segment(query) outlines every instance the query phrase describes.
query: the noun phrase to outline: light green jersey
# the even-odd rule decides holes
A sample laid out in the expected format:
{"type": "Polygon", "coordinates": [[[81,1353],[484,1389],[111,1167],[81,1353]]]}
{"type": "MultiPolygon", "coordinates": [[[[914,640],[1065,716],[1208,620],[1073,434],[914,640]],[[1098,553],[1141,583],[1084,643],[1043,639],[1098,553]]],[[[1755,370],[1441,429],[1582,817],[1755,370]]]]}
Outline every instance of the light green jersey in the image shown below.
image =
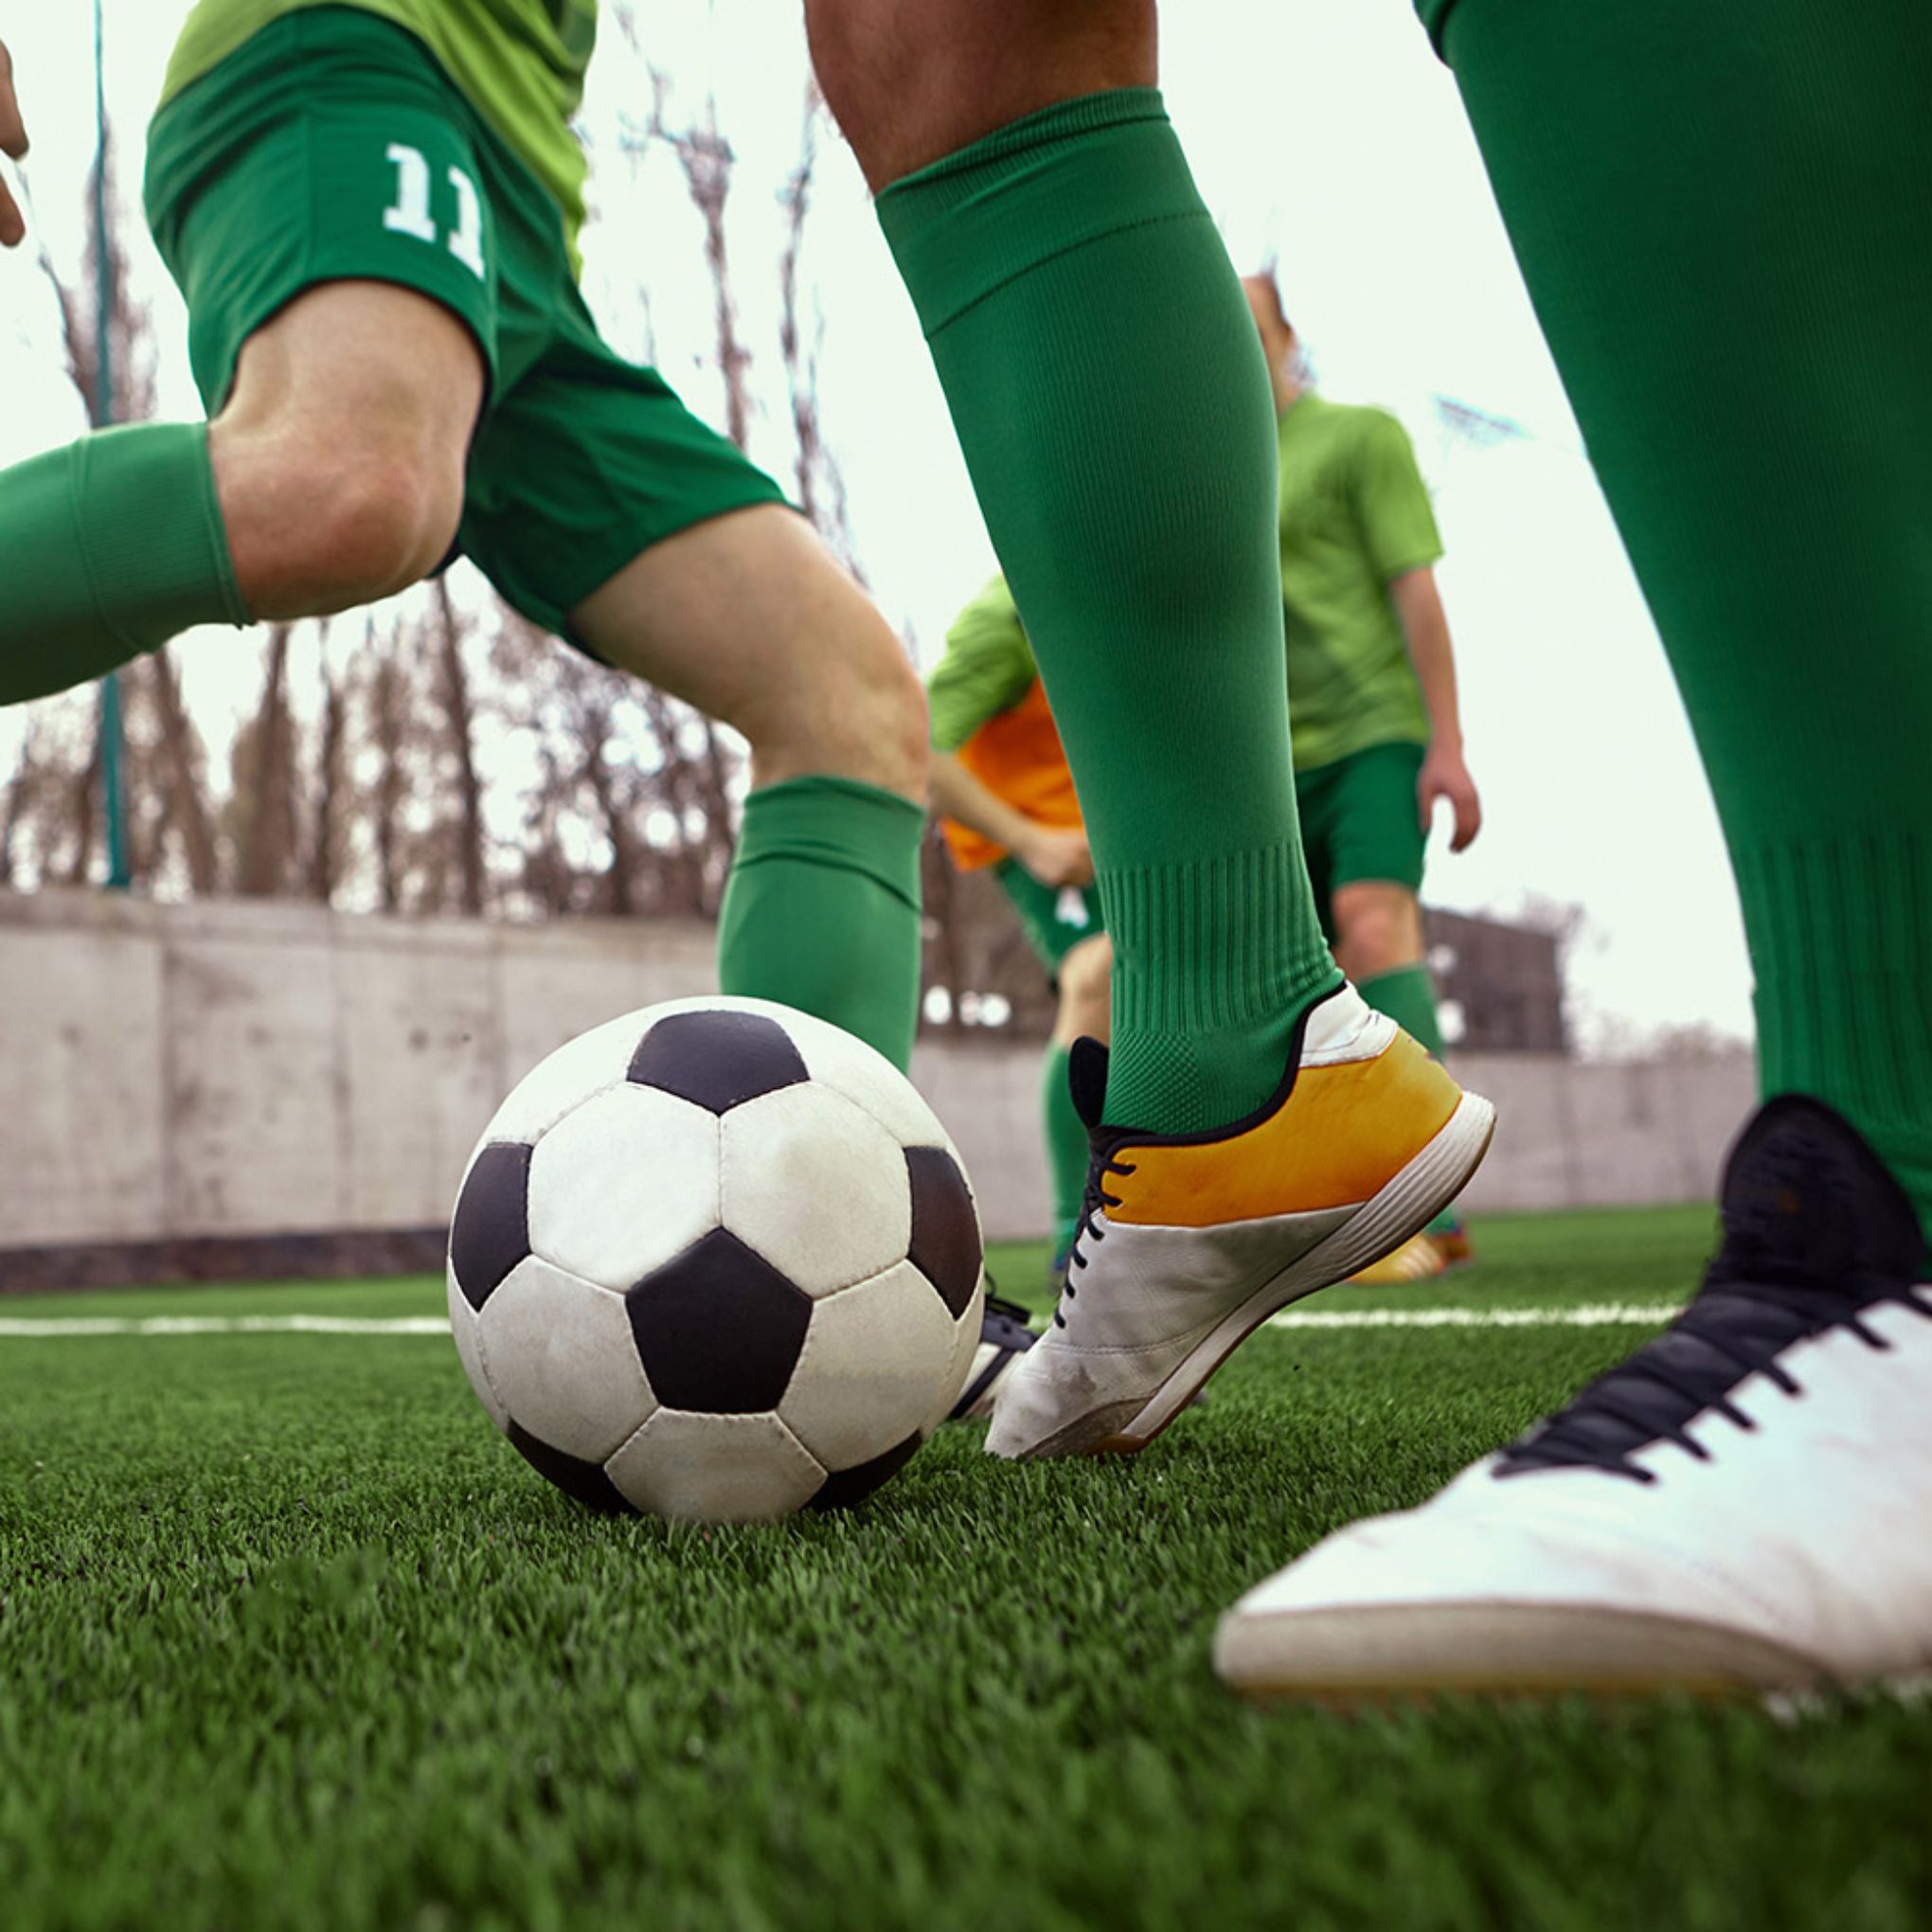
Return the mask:
{"type": "Polygon", "coordinates": [[[991,720],[1019,704],[1038,677],[1037,667],[1012,596],[1003,576],[994,576],[960,613],[947,632],[947,653],[927,682],[932,744],[940,751],[957,752],[991,720]]]}
{"type": "Polygon", "coordinates": [[[1336,404],[1306,390],[1280,419],[1280,553],[1286,619],[1293,760],[1297,772],[1325,766],[1376,743],[1428,741],[1428,717],[1388,587],[1395,578],[1438,561],[1443,548],[1410,440],[1399,421],[1380,409],[1336,404]]]}
{"type": "Polygon", "coordinates": [[[207,73],[271,21],[304,8],[347,4],[393,21],[423,42],[474,109],[530,169],[560,206],[572,252],[584,216],[585,157],[569,125],[580,105],[596,33],[597,0],[200,0],[184,27],[167,71],[163,104],[207,73]]]}

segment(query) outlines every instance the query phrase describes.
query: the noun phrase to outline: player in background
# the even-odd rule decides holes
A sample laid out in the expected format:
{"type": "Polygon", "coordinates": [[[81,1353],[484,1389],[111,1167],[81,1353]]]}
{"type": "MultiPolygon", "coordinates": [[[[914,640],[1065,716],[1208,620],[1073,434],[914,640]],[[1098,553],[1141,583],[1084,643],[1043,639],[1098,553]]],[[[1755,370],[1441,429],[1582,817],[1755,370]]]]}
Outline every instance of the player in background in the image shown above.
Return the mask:
{"type": "Polygon", "coordinates": [[[953,862],[964,871],[987,868],[1011,903],[1029,941],[1054,987],[1058,1007],[1042,1073],[1043,1138],[1052,1186],[1055,1251],[1049,1279],[1059,1287],[1080,1215],[1087,1166],[1086,1128],[1073,1108],[1068,1081],[1068,1052],[1079,1038],[1109,1039],[1112,953],[1093,879],[1093,865],[1070,770],[1017,609],[1003,579],[994,577],[961,612],[948,631],[946,653],[928,680],[932,750],[932,796],[953,862]]]}
{"type": "MultiPolygon", "coordinates": [[[[1279,427],[1280,556],[1287,636],[1287,675],[1296,791],[1311,882],[1338,964],[1368,1001],[1440,1058],[1443,1045],[1424,949],[1421,905],[1425,844],[1439,800],[1452,808],[1451,852],[1463,851],[1481,829],[1479,797],[1464,759],[1453,646],[1433,569],[1443,551],[1427,490],[1404,428],[1385,410],[1331,402],[1309,384],[1300,341],[1286,316],[1273,274],[1243,278],[1267,362],[1279,427]]],[[[1428,1227],[1353,1279],[1368,1285],[1425,1280],[1471,1259],[1467,1231],[1449,1207],[1428,1227]]]]}
{"type": "MultiPolygon", "coordinates": [[[[1722,1189],[1726,1240],[1681,1320],[1511,1452],[1469,1471],[1427,1509],[1347,1531],[1245,1599],[1223,1627],[1217,1662],[1241,1689],[1297,1695],[1438,1688],[1782,1687],[1881,1678],[1932,1668],[1932,811],[1923,777],[1932,699],[1927,602],[1932,430],[1932,15],[1916,0],[1419,0],[1464,98],[1528,285],[1676,674],[1727,834],[1756,973],[1763,1105],[1736,1145],[1722,1189]]],[[[1287,788],[1287,724],[1261,359],[1237,284],[1160,106],[1154,0],[805,0],[819,80],[872,185],[1066,742],[1117,953],[1112,1063],[1073,1069],[1095,1125],[1093,1255],[1080,1300],[1010,1377],[988,1443],[1010,1454],[1138,1444],[1179,1405],[1172,1394],[1246,1333],[1243,1287],[1288,1261],[1295,1223],[1413,1172],[1399,1149],[1428,1100],[1341,1029],[1287,788]],[[1303,1098],[1333,1097],[1352,1163],[1330,1167],[1303,1098]]]]}
{"type": "MultiPolygon", "coordinates": [[[[917,1019],[926,751],[922,695],[897,636],[771,479],[687,411],[656,371],[627,364],[602,342],[576,284],[586,162],[570,127],[594,44],[595,0],[201,0],[177,42],[149,137],[146,203],[158,247],[188,301],[192,367],[211,421],[114,428],[0,472],[0,703],[17,703],[87,682],[192,626],[326,616],[400,591],[466,552],[514,609],[599,659],[645,678],[742,731],[751,745],[753,780],[721,920],[718,972],[724,992],[777,999],[843,1026],[906,1068],[917,1019]]],[[[19,158],[27,140],[0,47],[0,149],[19,158]]],[[[0,244],[23,240],[25,223],[0,183],[0,244]]],[[[1005,1349],[1011,1325],[993,1315],[988,1334],[1005,1349]]]]}

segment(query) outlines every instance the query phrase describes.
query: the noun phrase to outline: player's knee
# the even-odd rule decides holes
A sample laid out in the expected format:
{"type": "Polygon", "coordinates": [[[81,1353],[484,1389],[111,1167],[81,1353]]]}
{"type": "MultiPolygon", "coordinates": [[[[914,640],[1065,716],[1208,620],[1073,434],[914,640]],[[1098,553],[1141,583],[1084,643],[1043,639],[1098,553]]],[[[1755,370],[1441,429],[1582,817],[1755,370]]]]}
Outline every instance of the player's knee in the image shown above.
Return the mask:
{"type": "Polygon", "coordinates": [[[461,516],[461,472],[447,474],[413,456],[348,447],[324,453],[270,446],[246,452],[224,474],[223,506],[239,586],[250,609],[261,618],[329,615],[396,593],[428,575],[448,552],[461,516]]]}
{"type": "Polygon", "coordinates": [[[317,513],[303,561],[326,594],[344,608],[398,592],[428,575],[447,552],[461,514],[461,491],[409,461],[377,459],[347,464],[323,480],[317,494],[317,513]]]}
{"type": "Polygon", "coordinates": [[[331,478],[317,540],[317,562],[333,576],[341,594],[357,603],[390,595],[426,577],[442,561],[462,512],[461,495],[439,487],[412,464],[377,462],[358,465],[331,478]]]}
{"type": "Polygon", "coordinates": [[[1419,957],[1418,922],[1412,901],[1391,890],[1351,903],[1345,894],[1337,894],[1334,909],[1336,960],[1350,978],[1359,983],[1416,963],[1419,957]]]}

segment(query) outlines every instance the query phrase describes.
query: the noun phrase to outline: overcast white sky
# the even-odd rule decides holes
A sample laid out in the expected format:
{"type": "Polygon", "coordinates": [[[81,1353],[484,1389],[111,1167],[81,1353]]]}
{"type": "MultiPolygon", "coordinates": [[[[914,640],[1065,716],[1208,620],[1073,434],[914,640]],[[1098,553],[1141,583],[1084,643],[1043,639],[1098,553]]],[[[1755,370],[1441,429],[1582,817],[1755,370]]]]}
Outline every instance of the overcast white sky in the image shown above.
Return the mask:
{"type": "MultiPolygon", "coordinates": [[[[1432,863],[1427,896],[1446,907],[1510,911],[1535,898],[1583,904],[1592,928],[1571,969],[1580,1010],[1598,1039],[1693,1021],[1748,1033],[1748,970],[1717,828],[1660,651],[1539,336],[1450,81],[1402,0],[1194,0],[1166,9],[1162,82],[1204,190],[1243,266],[1279,255],[1287,300],[1329,395],[1392,407],[1413,433],[1449,547],[1440,577],[1457,642],[1471,763],[1485,796],[1487,828],[1470,853],[1432,863]],[[1429,399],[1440,393],[1524,425],[1527,439],[1478,450],[1441,435],[1429,399]]],[[[883,606],[930,662],[952,615],[993,564],[934,377],[850,158],[833,139],[824,144],[803,273],[824,319],[821,405],[848,479],[857,547],[883,606]]],[[[733,267],[761,412],[755,453],[788,475],[788,419],[776,337],[777,190],[796,162],[804,70],[797,0],[638,0],[646,54],[673,79],[672,117],[700,113],[708,91],[740,157],[730,229],[733,267]]],[[[665,371],[702,414],[720,411],[698,227],[668,154],[628,152],[624,118],[649,107],[639,65],[609,29],[584,117],[594,159],[586,289],[617,347],[641,354],[649,324],[665,371]]],[[[57,261],[77,266],[93,106],[88,8],[0,8],[35,146],[28,178],[57,261]]],[[[0,259],[0,462],[77,434],[80,412],[62,380],[53,307],[28,259],[0,259]]],[[[142,129],[187,0],[106,0],[110,112],[129,141],[142,129]]],[[[190,696],[215,737],[257,694],[256,646],[209,636],[187,665],[190,696]]],[[[178,301],[145,248],[135,266],[166,343],[163,408],[196,415],[178,301]]],[[[0,760],[16,736],[0,720],[0,760]]]]}

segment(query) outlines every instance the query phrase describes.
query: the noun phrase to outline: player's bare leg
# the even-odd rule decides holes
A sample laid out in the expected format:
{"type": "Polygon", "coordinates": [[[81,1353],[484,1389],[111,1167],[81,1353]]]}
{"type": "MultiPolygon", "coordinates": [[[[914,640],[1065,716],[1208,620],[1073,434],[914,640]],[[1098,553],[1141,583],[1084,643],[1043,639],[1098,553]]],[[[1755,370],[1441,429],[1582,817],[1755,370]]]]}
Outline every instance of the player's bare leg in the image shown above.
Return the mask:
{"type": "Polygon", "coordinates": [[[1336,961],[1347,975],[1358,985],[1387,973],[1420,965],[1423,957],[1423,931],[1417,895],[1403,885],[1386,881],[1357,881],[1335,888],[1331,903],[1336,961]]]}
{"type": "Polygon", "coordinates": [[[802,516],[778,506],[759,506],[706,522],[653,546],[574,610],[571,628],[604,660],[646,679],[741,732],[751,746],[754,785],[763,787],[813,775],[828,775],[875,785],[923,806],[927,787],[924,695],[903,645],[873,603],[802,516]]]}
{"type": "Polygon", "coordinates": [[[806,0],[805,12],[814,64],[828,102],[875,192],[1017,120],[1073,98],[1115,89],[1153,87],[1158,76],[1155,0],[806,0]]]}
{"type": "Polygon", "coordinates": [[[754,781],[720,922],[720,975],[724,992],[780,1000],[848,1026],[904,1068],[916,1029],[921,939],[918,850],[924,821],[926,768],[924,696],[902,644],[869,599],[801,516],[765,504],[709,520],[652,546],[570,613],[571,630],[602,658],[653,682],[742,733],[751,746],[754,781]]]}
{"type": "Polygon", "coordinates": [[[450,550],[462,511],[465,453],[483,396],[485,367],[474,339],[456,316],[428,297],[391,284],[350,281],[311,288],[252,336],[241,351],[233,395],[209,428],[210,453],[238,586],[253,617],[269,621],[330,615],[399,592],[430,573],[450,550]]]}
{"type": "Polygon", "coordinates": [[[1341,1278],[1404,1240],[1458,1190],[1488,1142],[1490,1114],[1344,987],[1323,944],[1300,849],[1291,775],[1269,384],[1245,301],[1154,92],[1157,45],[1153,0],[807,0],[808,26],[824,93],[857,152],[934,353],[992,536],[1027,626],[1079,786],[1115,959],[1112,1049],[1083,1052],[1074,1085],[1093,1136],[1085,1253],[1078,1243],[1056,1327],[1006,1380],[988,1446],[1007,1456],[1137,1448],[1154,1438],[1233,1348],[1280,1304],[1341,1278]],[[1204,810],[1200,774],[1217,775],[1204,810]]]}

